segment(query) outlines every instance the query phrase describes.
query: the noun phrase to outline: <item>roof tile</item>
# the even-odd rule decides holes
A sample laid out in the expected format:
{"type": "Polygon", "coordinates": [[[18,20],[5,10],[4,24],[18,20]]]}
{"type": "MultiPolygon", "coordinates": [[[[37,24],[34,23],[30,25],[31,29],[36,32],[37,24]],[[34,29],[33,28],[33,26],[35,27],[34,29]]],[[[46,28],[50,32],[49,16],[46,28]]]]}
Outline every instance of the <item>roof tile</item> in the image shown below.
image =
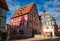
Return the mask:
{"type": "Polygon", "coordinates": [[[34,3],[31,3],[27,5],[17,9],[15,13],[13,14],[12,18],[15,17],[20,16],[20,15],[28,13],[31,9],[34,3]]]}

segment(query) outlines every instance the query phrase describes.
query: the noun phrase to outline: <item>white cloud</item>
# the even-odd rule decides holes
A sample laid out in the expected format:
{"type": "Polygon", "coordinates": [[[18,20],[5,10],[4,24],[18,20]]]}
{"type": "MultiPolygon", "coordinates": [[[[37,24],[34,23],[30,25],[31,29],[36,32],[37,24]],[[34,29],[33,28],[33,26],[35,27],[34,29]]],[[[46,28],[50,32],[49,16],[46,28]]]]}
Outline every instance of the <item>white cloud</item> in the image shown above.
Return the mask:
{"type": "Polygon", "coordinates": [[[60,7],[58,8],[56,7],[60,6],[60,3],[58,0],[54,0],[52,3],[52,1],[46,2],[44,4],[44,8],[46,9],[48,9],[57,10],[55,9],[60,10],[60,7]],[[51,8],[48,6],[51,5],[51,8]]]}
{"type": "Polygon", "coordinates": [[[60,12],[59,11],[60,11],[60,6],[59,5],[60,5],[60,2],[58,0],[54,0],[53,2],[52,1],[49,1],[49,2],[46,1],[46,2],[44,3],[44,7],[50,15],[52,15],[53,17],[55,17],[56,20],[58,25],[60,25],[59,18],[60,18],[60,12]],[[52,5],[52,7],[49,7],[49,5],[52,5]],[[58,6],[59,6],[59,7],[58,6]]]}
{"type": "Polygon", "coordinates": [[[38,14],[39,12],[39,16],[42,14],[42,10],[41,13],[39,10],[38,14]]]}
{"type": "Polygon", "coordinates": [[[14,11],[19,7],[20,7],[19,2],[16,1],[18,0],[6,0],[9,10],[14,11]]]}

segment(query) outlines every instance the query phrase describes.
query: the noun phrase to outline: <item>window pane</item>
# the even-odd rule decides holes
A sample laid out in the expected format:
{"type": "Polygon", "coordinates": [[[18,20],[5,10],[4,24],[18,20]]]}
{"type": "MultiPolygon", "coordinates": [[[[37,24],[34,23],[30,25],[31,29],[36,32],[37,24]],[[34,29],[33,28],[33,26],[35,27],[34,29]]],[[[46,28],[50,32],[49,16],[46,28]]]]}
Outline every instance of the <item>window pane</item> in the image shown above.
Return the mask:
{"type": "Polygon", "coordinates": [[[49,22],[46,22],[46,25],[49,25],[49,22]]]}
{"type": "Polygon", "coordinates": [[[0,26],[1,24],[1,18],[0,20],[0,26]]]}
{"type": "Polygon", "coordinates": [[[2,14],[2,9],[0,7],[0,14],[2,14]]]}

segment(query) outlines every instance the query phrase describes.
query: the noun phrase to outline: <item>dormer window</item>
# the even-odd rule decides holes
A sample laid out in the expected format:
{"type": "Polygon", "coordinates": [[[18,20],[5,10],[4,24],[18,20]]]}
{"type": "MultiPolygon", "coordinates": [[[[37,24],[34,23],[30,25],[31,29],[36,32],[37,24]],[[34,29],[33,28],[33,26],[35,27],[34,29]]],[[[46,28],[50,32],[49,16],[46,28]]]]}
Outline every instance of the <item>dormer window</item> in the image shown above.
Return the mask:
{"type": "Polygon", "coordinates": [[[20,13],[17,14],[20,15],[20,13]]]}
{"type": "Polygon", "coordinates": [[[24,13],[22,12],[24,11],[20,10],[20,14],[24,13]]]}
{"type": "Polygon", "coordinates": [[[22,10],[19,11],[22,12],[22,10]]]}
{"type": "Polygon", "coordinates": [[[23,7],[26,8],[26,7],[27,6],[23,7]]]}
{"type": "Polygon", "coordinates": [[[22,8],[22,11],[24,11],[24,8],[22,8]]]}

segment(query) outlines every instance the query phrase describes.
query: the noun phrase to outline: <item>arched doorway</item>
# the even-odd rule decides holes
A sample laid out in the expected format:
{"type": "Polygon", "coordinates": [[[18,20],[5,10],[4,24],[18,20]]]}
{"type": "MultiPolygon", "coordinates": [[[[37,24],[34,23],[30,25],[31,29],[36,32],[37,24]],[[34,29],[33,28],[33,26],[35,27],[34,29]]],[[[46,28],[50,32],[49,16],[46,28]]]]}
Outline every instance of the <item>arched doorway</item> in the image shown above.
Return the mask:
{"type": "Polygon", "coordinates": [[[37,32],[38,31],[34,30],[34,34],[37,34],[37,32]]]}
{"type": "Polygon", "coordinates": [[[34,30],[32,30],[32,37],[34,37],[34,30]]]}
{"type": "Polygon", "coordinates": [[[16,29],[15,31],[14,29],[12,32],[13,35],[16,35],[17,33],[16,29]]]}
{"type": "Polygon", "coordinates": [[[19,33],[20,35],[24,35],[24,31],[22,30],[20,30],[19,33]]]}
{"type": "Polygon", "coordinates": [[[23,39],[24,37],[24,31],[23,30],[19,30],[19,34],[18,39],[23,39]]]}
{"type": "Polygon", "coordinates": [[[36,30],[32,30],[32,36],[33,38],[36,33],[37,35],[37,31],[36,30]]]}

